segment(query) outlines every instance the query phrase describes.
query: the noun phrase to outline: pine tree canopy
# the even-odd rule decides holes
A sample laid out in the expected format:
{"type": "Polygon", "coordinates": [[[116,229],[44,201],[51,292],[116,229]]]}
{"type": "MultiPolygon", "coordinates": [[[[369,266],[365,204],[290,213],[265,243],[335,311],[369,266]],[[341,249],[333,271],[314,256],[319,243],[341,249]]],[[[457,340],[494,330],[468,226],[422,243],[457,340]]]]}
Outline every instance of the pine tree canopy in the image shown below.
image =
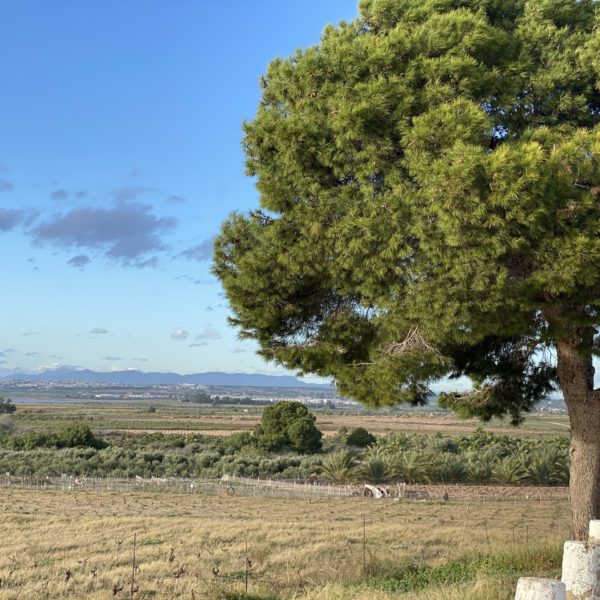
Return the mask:
{"type": "Polygon", "coordinates": [[[593,355],[600,347],[595,328],[600,320],[600,3],[592,0],[361,0],[359,19],[326,28],[318,45],[271,63],[261,81],[262,99],[254,120],[243,125],[247,170],[259,189],[261,209],[229,217],[216,241],[214,271],[223,283],[240,336],[257,340],[263,357],[293,370],[334,378],[341,393],[373,406],[425,402],[432,382],[444,377],[469,376],[475,384],[472,393],[445,395],[446,407],[486,419],[507,413],[516,424],[528,409],[558,386],[556,348],[561,340],[573,340],[578,353],[593,355]]]}

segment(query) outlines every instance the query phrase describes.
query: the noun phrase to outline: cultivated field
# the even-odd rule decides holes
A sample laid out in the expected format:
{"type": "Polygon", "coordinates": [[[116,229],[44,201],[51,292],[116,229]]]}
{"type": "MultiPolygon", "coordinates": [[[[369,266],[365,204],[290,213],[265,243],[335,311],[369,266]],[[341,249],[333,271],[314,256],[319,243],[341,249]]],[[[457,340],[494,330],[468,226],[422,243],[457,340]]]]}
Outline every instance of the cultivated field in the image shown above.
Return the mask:
{"type": "Polygon", "coordinates": [[[1,599],[130,598],[133,575],[134,598],[242,598],[247,574],[249,595],[254,598],[351,599],[425,598],[432,599],[510,599],[514,593],[513,586],[518,575],[552,573],[557,569],[560,552],[557,544],[568,537],[568,507],[565,501],[528,500],[477,503],[467,499],[447,503],[349,499],[325,499],[237,498],[176,494],[63,492],[10,489],[0,492],[0,527],[3,542],[0,557],[1,599]],[[133,568],[133,538],[136,542],[136,564],[133,568]],[[443,577],[454,582],[450,593],[443,577]],[[473,553],[482,554],[474,562],[473,553]],[[464,556],[472,559],[456,563],[464,556]]]}
{"type": "MultiPolygon", "coordinates": [[[[215,406],[176,402],[139,401],[135,402],[95,402],[76,404],[65,404],[21,405],[14,417],[15,424],[22,428],[36,430],[55,429],[66,422],[85,421],[96,431],[142,433],[146,432],[189,433],[212,435],[227,435],[242,431],[250,431],[260,420],[263,406],[215,406]],[[148,412],[151,406],[156,412],[148,412]]],[[[380,411],[312,409],[317,418],[317,427],[327,436],[333,435],[342,427],[352,430],[357,427],[364,427],[377,436],[392,432],[460,434],[471,432],[480,427],[492,432],[523,437],[551,437],[568,435],[569,429],[567,415],[532,415],[526,418],[525,423],[517,428],[510,426],[507,421],[495,419],[488,423],[482,423],[477,419],[462,420],[453,415],[436,412],[416,412],[408,410],[400,412],[380,411]]]]}

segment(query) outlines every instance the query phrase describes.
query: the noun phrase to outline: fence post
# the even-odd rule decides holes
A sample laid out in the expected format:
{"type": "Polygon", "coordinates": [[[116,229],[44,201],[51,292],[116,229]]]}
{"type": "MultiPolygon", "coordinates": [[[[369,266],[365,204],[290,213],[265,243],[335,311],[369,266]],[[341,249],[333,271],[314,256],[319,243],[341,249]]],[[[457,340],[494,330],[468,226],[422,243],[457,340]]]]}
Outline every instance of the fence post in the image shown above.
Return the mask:
{"type": "Polygon", "coordinates": [[[588,541],[567,541],[564,545],[562,568],[562,581],[525,577],[519,579],[516,594],[516,600],[600,600],[600,520],[592,520],[589,525],[588,541]]]}
{"type": "Polygon", "coordinates": [[[577,541],[565,541],[562,568],[562,580],[565,584],[570,600],[600,600],[600,520],[592,520],[589,526],[589,542],[577,541]]]}

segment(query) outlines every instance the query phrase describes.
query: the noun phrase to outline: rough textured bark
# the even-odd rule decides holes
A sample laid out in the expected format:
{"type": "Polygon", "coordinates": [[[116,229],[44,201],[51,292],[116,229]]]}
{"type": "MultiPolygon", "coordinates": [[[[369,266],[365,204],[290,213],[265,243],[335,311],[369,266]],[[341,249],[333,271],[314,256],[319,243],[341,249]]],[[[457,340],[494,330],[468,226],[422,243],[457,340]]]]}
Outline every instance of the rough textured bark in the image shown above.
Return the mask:
{"type": "Polygon", "coordinates": [[[600,518],[600,392],[593,389],[594,371],[591,352],[587,347],[585,336],[573,336],[560,339],[557,344],[558,366],[558,378],[568,409],[571,427],[570,462],[570,490],[572,517],[575,537],[579,540],[587,539],[588,524],[591,519],[600,518]]]}

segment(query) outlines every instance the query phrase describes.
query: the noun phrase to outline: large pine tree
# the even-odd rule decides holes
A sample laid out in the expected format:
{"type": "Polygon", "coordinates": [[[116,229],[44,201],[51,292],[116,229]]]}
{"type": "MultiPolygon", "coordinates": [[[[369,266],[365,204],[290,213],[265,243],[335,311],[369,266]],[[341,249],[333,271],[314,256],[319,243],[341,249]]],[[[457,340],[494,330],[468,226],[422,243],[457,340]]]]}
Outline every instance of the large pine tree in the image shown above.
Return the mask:
{"type": "Polygon", "coordinates": [[[560,386],[568,406],[571,422],[571,500],[576,536],[584,538],[589,517],[600,517],[600,390],[594,390],[592,358],[600,349],[600,29],[600,4],[591,0],[361,0],[358,20],[325,29],[320,44],[271,63],[262,81],[263,97],[254,120],[244,125],[248,174],[256,178],[262,207],[248,215],[233,214],[224,225],[215,245],[215,271],[225,288],[242,336],[258,340],[262,356],[292,369],[334,378],[341,392],[374,406],[425,402],[429,384],[443,376],[469,376],[475,384],[471,393],[445,396],[446,405],[471,416],[509,415],[515,424],[539,400],[560,386]]]}

